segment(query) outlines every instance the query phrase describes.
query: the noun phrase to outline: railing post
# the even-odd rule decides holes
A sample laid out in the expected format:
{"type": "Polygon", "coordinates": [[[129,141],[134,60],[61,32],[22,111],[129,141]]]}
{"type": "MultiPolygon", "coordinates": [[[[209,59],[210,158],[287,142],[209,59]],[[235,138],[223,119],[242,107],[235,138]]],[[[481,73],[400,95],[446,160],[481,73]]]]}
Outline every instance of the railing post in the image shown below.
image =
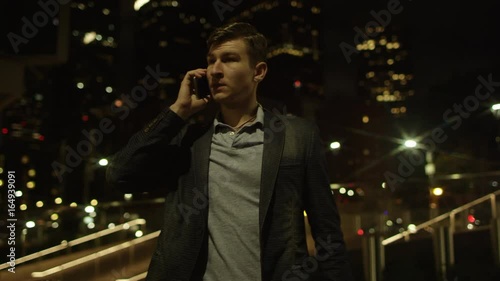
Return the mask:
{"type": "Polygon", "coordinates": [[[448,246],[447,248],[448,252],[449,264],[451,268],[453,268],[455,264],[454,244],[455,221],[455,212],[452,211],[450,214],[450,223],[448,231],[448,241],[447,239],[448,246]]]}
{"type": "Polygon", "coordinates": [[[135,254],[135,244],[134,244],[129,247],[129,266],[132,266],[134,264],[135,254]]]}
{"type": "Polygon", "coordinates": [[[491,240],[494,258],[495,264],[500,267],[500,214],[498,213],[500,210],[500,201],[498,204],[496,201],[496,197],[493,193],[491,196],[491,209],[492,213],[491,226],[490,230],[491,232],[491,240]]]}
{"type": "Polygon", "coordinates": [[[363,257],[365,268],[364,267],[365,275],[365,280],[370,281],[378,281],[382,280],[382,275],[385,265],[385,250],[382,244],[382,237],[378,235],[370,235],[363,238],[363,243],[362,247],[363,257]]]}
{"type": "Polygon", "coordinates": [[[449,232],[449,227],[439,226],[434,229],[433,242],[436,265],[437,280],[442,281],[447,280],[449,258],[448,255],[449,251],[448,246],[449,246],[448,239],[450,237],[449,232]]]}

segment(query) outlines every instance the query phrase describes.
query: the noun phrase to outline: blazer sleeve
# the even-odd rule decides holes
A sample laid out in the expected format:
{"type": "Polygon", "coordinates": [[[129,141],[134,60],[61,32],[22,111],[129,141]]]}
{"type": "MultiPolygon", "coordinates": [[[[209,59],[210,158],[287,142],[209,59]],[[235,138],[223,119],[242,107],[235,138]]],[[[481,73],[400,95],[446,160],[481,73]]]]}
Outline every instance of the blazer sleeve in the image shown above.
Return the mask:
{"type": "Polygon", "coordinates": [[[169,108],[162,112],[141,130],[134,134],[128,142],[126,146],[116,153],[112,158],[106,172],[106,178],[109,184],[121,191],[127,193],[151,191],[160,187],[170,187],[177,184],[177,179],[180,174],[186,171],[189,164],[189,149],[180,145],[181,132],[187,123],[169,108]]]}
{"type": "Polygon", "coordinates": [[[323,150],[319,136],[318,127],[314,126],[310,136],[306,167],[306,174],[305,207],[311,227],[312,234],[316,245],[316,256],[321,272],[321,280],[342,281],[352,281],[353,277],[341,228],[341,223],[339,213],[331,191],[326,166],[326,160],[323,154],[323,150]]]}

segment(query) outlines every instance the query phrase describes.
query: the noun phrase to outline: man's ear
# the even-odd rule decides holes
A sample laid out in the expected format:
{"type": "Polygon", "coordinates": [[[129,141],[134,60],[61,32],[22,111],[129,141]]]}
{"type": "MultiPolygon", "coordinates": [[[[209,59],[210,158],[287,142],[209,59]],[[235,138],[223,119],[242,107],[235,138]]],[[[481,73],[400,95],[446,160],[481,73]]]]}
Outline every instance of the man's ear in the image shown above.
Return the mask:
{"type": "Polygon", "coordinates": [[[267,63],[263,62],[259,62],[255,67],[254,74],[254,80],[255,82],[259,82],[263,80],[264,79],[267,72],[267,63]]]}

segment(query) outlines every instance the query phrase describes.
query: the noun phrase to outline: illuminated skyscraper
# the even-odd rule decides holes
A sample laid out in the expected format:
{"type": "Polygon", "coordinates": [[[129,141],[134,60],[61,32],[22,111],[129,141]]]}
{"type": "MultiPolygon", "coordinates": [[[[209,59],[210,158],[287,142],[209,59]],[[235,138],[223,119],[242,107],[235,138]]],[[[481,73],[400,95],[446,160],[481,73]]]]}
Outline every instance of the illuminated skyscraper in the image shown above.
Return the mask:
{"type": "Polygon", "coordinates": [[[359,67],[359,92],[362,97],[384,105],[384,106],[393,116],[398,117],[404,115],[407,111],[407,101],[414,95],[413,82],[414,77],[411,60],[411,54],[402,32],[396,24],[385,28],[381,26],[374,28],[371,27],[364,30],[367,34],[373,34],[369,38],[356,46],[357,51],[359,51],[360,60],[359,67]]]}

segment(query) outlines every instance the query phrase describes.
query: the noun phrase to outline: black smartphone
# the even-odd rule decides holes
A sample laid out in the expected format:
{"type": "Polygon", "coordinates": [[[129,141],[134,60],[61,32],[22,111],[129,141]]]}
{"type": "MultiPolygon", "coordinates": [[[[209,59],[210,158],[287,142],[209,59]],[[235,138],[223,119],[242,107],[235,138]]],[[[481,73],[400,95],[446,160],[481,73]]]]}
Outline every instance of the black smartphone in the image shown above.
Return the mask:
{"type": "Polygon", "coordinates": [[[192,79],[192,92],[200,99],[202,99],[210,95],[210,91],[207,78],[205,77],[196,77],[194,76],[190,79],[192,79]]]}

